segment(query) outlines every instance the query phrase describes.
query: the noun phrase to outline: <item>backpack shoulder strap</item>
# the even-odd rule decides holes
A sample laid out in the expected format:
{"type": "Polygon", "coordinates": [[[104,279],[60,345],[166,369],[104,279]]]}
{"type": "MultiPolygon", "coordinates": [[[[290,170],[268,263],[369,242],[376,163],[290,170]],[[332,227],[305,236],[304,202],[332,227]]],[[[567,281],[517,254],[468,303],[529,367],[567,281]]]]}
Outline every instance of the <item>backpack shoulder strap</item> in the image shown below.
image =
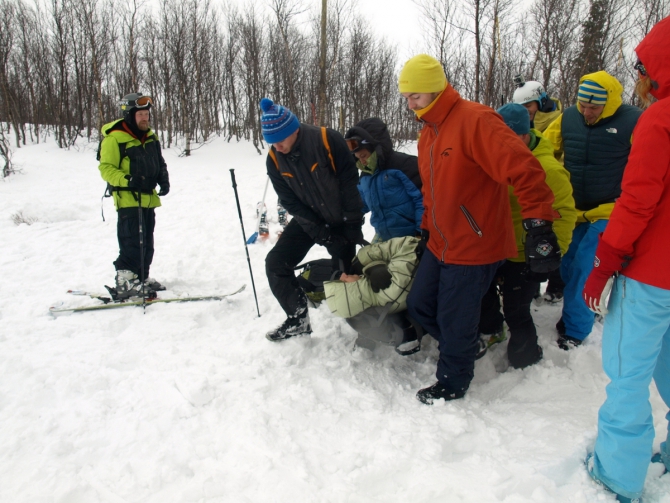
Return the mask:
{"type": "Polygon", "coordinates": [[[330,147],[327,137],[327,132],[326,127],[321,127],[322,138],[323,142],[328,154],[329,159],[334,172],[336,172],[336,168],[335,164],[330,147]]]}
{"type": "Polygon", "coordinates": [[[272,159],[277,169],[278,171],[279,169],[279,167],[276,155],[272,147],[271,147],[269,151],[269,155],[272,159]]]}

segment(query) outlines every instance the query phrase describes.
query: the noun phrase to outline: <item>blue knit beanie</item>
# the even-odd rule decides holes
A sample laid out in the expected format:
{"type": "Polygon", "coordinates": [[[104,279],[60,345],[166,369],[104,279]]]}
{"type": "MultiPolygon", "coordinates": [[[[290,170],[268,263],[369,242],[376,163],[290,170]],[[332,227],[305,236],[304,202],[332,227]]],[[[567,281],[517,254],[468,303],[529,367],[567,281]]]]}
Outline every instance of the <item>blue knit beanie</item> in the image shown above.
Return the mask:
{"type": "Polygon", "coordinates": [[[595,105],[605,105],[607,101],[607,91],[600,85],[594,81],[590,80],[585,80],[579,85],[578,94],[578,100],[582,102],[589,103],[595,105]]]}
{"type": "Polygon", "coordinates": [[[530,131],[530,118],[528,110],[522,105],[515,103],[509,103],[497,109],[497,113],[501,115],[505,123],[518,135],[528,134],[530,131]]]}
{"type": "Polygon", "coordinates": [[[278,143],[284,140],[292,134],[299,128],[300,124],[297,118],[289,109],[277,104],[268,98],[263,98],[260,102],[260,107],[262,111],[261,119],[262,133],[266,142],[270,144],[278,143]]]}

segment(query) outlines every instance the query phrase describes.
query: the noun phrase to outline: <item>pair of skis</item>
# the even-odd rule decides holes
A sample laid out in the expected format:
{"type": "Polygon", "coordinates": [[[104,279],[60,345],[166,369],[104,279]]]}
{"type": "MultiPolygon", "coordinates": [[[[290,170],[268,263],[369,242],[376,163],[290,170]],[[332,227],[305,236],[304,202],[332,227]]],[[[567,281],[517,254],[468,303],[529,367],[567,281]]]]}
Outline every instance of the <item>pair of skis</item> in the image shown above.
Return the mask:
{"type": "Polygon", "coordinates": [[[192,296],[169,298],[158,298],[148,299],[134,298],[124,301],[114,301],[109,295],[101,294],[79,290],[67,290],[70,295],[86,296],[101,301],[103,303],[85,306],[76,306],[72,307],[64,306],[63,303],[49,308],[49,312],[54,316],[79,312],[97,311],[113,309],[125,307],[149,305],[160,303],[178,303],[200,301],[217,301],[238,294],[246,288],[246,284],[233,292],[221,295],[192,296]]]}

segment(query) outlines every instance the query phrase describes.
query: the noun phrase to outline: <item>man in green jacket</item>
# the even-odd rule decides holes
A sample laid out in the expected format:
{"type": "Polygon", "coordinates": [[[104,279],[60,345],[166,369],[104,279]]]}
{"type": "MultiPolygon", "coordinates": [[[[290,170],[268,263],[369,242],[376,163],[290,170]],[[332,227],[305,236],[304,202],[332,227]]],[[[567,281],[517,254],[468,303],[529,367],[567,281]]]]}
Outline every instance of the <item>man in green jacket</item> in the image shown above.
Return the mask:
{"type": "Polygon", "coordinates": [[[152,99],[140,93],[132,93],[123,97],[119,102],[124,117],[103,126],[99,168],[102,177],[109,185],[118,214],[117,233],[119,245],[119,257],[113,262],[116,269],[116,300],[123,300],[133,297],[155,297],[157,291],[166,289],[159,283],[148,276],[154,253],[155,208],[162,205],[158,196],[168,195],[170,187],[168,173],[157,136],[149,127],[152,99]],[[156,192],[157,185],[160,190],[156,192]]]}

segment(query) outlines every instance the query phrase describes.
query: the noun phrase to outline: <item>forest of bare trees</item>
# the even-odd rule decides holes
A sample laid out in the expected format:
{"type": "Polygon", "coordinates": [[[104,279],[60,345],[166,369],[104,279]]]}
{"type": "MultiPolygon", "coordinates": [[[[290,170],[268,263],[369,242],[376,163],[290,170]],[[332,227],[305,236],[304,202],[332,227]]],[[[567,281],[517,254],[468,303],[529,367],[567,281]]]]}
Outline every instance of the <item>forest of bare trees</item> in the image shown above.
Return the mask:
{"type": "MultiPolygon", "coordinates": [[[[269,10],[249,1],[244,8],[205,0],[161,0],[156,9],[143,0],[0,0],[0,123],[5,141],[16,147],[52,135],[63,149],[80,141],[97,141],[101,125],[121,115],[116,101],[126,93],[140,91],[153,96],[152,125],[159,132],[164,148],[176,147],[185,152],[215,135],[252,141],[258,150],[261,145],[258,102],[265,95],[293,110],[302,121],[329,126],[342,132],[361,119],[376,115],[386,121],[397,140],[416,138],[416,124],[396,90],[401,33],[392,44],[372,31],[373,20],[354,15],[357,5],[350,0],[323,0],[307,5],[307,0],[266,0],[269,10]]],[[[412,7],[397,15],[413,15],[422,19],[424,51],[441,60],[452,85],[466,98],[496,107],[512,98],[516,73],[540,82],[567,107],[574,103],[579,76],[603,68],[618,78],[626,87],[625,101],[633,101],[633,48],[657,21],[670,14],[670,0],[534,0],[531,4],[517,0],[413,0],[412,7]]]]}

